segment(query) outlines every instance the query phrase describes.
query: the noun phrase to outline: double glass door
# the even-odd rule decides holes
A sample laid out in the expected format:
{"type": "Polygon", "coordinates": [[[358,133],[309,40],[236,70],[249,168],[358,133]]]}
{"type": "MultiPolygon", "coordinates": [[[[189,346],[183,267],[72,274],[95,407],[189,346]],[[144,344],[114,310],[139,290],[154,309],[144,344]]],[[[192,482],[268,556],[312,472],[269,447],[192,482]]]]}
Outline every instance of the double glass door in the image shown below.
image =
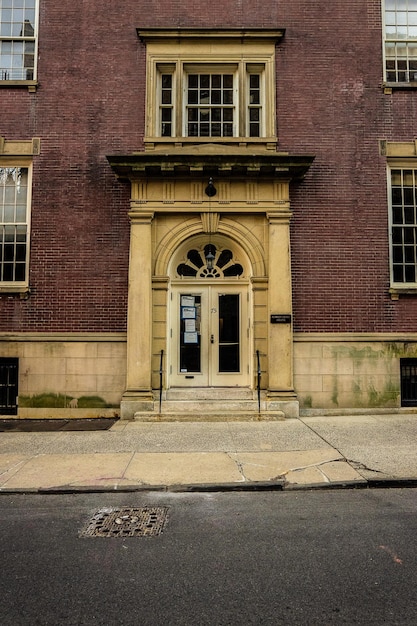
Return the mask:
{"type": "Polygon", "coordinates": [[[247,313],[247,290],[234,287],[223,288],[209,285],[194,289],[182,288],[174,289],[173,294],[171,362],[171,386],[247,386],[249,381],[248,362],[248,351],[249,321],[247,313]]]}

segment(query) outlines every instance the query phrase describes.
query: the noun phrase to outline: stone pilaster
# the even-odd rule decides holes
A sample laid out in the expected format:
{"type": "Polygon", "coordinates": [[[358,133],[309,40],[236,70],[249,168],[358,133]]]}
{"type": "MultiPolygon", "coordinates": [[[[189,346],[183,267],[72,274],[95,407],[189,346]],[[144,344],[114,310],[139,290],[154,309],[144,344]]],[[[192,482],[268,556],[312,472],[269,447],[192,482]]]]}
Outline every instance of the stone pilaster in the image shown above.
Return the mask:
{"type": "Polygon", "coordinates": [[[269,378],[268,403],[271,410],[282,410],[289,417],[298,416],[298,404],[294,390],[293,373],[293,347],[292,314],[291,268],[290,259],[290,235],[289,228],[291,213],[288,207],[267,214],[269,222],[269,269],[268,322],[269,326],[268,341],[268,372],[269,378]],[[276,323],[271,323],[271,315],[290,316],[287,321],[276,323]]]}
{"type": "Polygon", "coordinates": [[[151,384],[152,346],[152,248],[151,225],[154,213],[143,210],[143,204],[132,201],[129,215],[131,224],[130,237],[127,337],[127,375],[126,390],[121,401],[121,413],[122,419],[133,419],[135,412],[153,410],[153,397],[151,384]]]}

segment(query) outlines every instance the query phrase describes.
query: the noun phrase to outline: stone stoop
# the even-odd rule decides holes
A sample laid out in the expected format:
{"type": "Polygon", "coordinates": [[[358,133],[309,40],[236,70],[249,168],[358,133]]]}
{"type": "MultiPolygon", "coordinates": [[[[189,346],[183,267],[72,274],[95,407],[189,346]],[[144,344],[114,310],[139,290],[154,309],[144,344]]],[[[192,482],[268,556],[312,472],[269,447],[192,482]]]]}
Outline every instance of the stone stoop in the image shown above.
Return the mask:
{"type": "Polygon", "coordinates": [[[135,413],[134,420],[143,422],[156,421],[270,421],[285,420],[285,412],[278,410],[268,410],[264,394],[261,395],[260,412],[259,410],[256,391],[239,388],[203,388],[183,389],[175,388],[163,392],[160,412],[159,394],[155,392],[154,407],[153,411],[143,411],[135,413]]]}

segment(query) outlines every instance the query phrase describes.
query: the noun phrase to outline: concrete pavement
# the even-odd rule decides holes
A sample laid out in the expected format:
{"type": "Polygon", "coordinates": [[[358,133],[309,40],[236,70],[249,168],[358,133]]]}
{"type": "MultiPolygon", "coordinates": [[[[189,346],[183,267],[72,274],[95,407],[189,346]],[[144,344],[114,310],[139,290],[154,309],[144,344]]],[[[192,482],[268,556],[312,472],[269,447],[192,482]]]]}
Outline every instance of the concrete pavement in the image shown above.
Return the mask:
{"type": "Polygon", "coordinates": [[[106,431],[12,432],[0,433],[0,492],[95,491],[166,489],[172,490],[205,489],[272,489],[353,486],[365,486],[393,482],[417,484],[417,414],[314,416],[282,421],[242,422],[168,422],[148,423],[119,421],[106,431]]]}

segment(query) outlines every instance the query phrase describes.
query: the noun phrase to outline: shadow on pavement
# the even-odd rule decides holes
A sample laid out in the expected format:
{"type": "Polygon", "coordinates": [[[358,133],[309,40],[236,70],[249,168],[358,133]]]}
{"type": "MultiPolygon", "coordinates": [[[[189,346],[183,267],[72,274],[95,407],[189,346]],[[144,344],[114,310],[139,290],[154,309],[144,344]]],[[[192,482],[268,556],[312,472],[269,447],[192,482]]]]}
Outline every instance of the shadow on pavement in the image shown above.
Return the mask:
{"type": "Polygon", "coordinates": [[[68,431],[87,431],[108,430],[119,418],[95,418],[93,419],[46,419],[41,420],[33,419],[0,419],[0,432],[45,432],[68,431]]]}

